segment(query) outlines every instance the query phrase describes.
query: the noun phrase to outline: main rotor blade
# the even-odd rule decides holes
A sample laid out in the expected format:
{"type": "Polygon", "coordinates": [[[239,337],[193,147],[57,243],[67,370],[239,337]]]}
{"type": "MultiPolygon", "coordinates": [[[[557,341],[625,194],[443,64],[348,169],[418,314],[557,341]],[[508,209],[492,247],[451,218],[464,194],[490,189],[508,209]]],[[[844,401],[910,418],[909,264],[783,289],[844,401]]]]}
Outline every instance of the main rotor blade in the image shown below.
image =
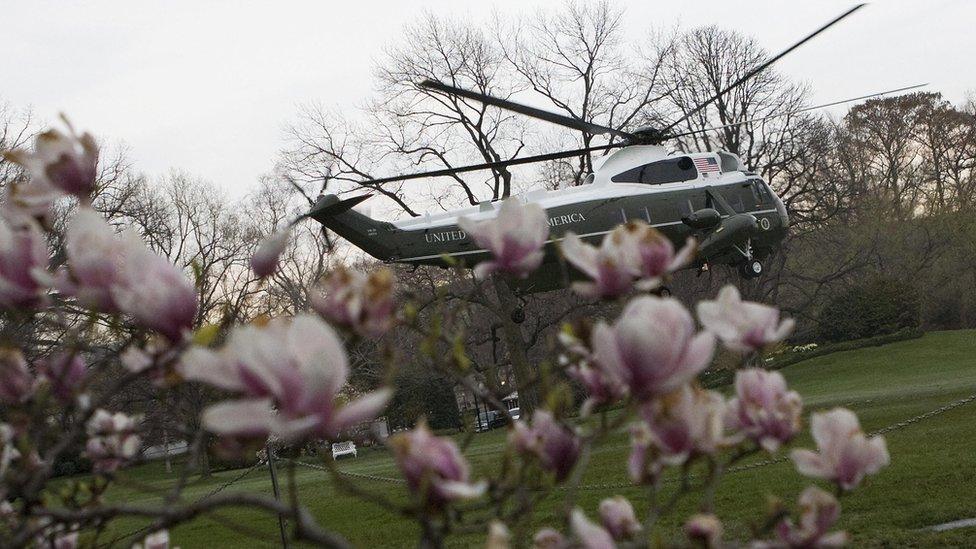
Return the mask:
{"type": "Polygon", "coordinates": [[[418,83],[419,87],[435,90],[452,95],[466,98],[521,114],[595,135],[610,134],[629,140],[636,139],[633,134],[549,111],[532,107],[504,99],[491,96],[478,92],[455,87],[433,80],[428,80],[418,83]]]}
{"type": "Polygon", "coordinates": [[[360,181],[359,184],[369,186],[392,182],[431,177],[445,176],[460,173],[525,164],[578,156],[591,152],[602,151],[625,146],[623,143],[612,144],[578,149],[525,157],[519,157],[506,160],[452,168],[448,168],[424,172],[360,181]]]}
{"type": "Polygon", "coordinates": [[[789,116],[820,109],[847,103],[896,93],[919,88],[928,85],[928,83],[924,83],[866,95],[848,99],[840,100],[809,107],[802,108],[797,110],[788,112],[773,114],[758,118],[716,126],[679,133],[666,135],[665,138],[673,138],[707,132],[750,123],[766,121],[766,120],[789,116]]]}
{"type": "Polygon", "coordinates": [[[862,3],[855,6],[819,28],[777,55],[751,70],[731,84],[704,102],[700,104],[677,120],[661,130],[664,133],[687,119],[735,88],[747,81],[757,74],[764,70],[777,61],[824,31],[861,8],[867,4],[862,3]]]}

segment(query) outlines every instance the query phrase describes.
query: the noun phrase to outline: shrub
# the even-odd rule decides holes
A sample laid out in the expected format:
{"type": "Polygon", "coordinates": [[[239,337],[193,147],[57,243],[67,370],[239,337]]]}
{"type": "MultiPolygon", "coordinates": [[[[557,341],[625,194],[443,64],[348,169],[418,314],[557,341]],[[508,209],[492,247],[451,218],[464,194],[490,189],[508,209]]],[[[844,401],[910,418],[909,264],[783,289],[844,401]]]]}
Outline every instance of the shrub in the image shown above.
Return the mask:
{"type": "Polygon", "coordinates": [[[903,282],[887,278],[878,278],[854,287],[831,298],[821,312],[818,321],[817,331],[820,339],[831,342],[854,340],[894,333],[906,329],[918,329],[920,320],[920,302],[913,287],[903,282]]]}

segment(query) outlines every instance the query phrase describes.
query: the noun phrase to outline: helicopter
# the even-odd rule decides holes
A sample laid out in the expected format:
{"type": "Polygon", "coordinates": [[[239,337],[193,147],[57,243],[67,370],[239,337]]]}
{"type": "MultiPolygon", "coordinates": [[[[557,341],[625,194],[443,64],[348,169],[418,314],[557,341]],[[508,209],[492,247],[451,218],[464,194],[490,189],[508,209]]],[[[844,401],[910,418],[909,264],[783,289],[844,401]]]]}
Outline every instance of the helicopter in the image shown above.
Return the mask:
{"type": "MultiPolygon", "coordinates": [[[[550,229],[543,265],[559,262],[558,244],[569,230],[590,243],[597,243],[618,225],[637,219],[657,229],[678,248],[691,236],[698,242],[697,258],[687,267],[703,271],[714,265],[730,265],[748,280],[764,274],[764,261],[775,252],[788,233],[789,219],[784,203],[763,178],[747,168],[736,155],[726,151],[669,153],[662,143],[684,136],[746,123],[739,123],[682,133],[671,131],[680,124],[795,49],[864,6],[860,3],[753,69],[664,128],[643,127],[628,132],[431,80],[418,83],[420,87],[480,102],[590,134],[610,136],[610,144],[460,167],[367,180],[362,184],[372,186],[393,182],[547,161],[601,151],[608,153],[594,160],[594,168],[579,185],[553,190],[534,190],[515,196],[524,203],[535,203],[545,210],[550,229]]],[[[476,206],[389,222],[376,220],[353,209],[372,194],[343,199],[333,194],[320,196],[306,215],[377,259],[385,262],[446,267],[459,262],[468,267],[488,258],[489,252],[479,247],[457,224],[461,216],[476,221],[494,218],[500,209],[500,201],[483,201],[476,206]]],[[[551,290],[566,285],[565,269],[543,269],[518,284],[522,293],[551,290]]],[[[759,121],[917,88],[920,84],[764,117],[759,121]]]]}

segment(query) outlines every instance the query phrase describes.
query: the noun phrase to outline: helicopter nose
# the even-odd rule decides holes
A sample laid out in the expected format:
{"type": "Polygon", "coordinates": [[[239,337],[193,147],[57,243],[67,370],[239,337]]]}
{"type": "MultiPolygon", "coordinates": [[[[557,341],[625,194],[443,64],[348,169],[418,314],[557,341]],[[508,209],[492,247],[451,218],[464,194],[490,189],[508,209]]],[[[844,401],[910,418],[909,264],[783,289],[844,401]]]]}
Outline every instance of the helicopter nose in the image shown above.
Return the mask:
{"type": "Polygon", "coordinates": [[[777,194],[773,193],[773,197],[776,211],[780,220],[782,229],[785,231],[789,228],[789,217],[785,205],[781,199],[777,194]]]}

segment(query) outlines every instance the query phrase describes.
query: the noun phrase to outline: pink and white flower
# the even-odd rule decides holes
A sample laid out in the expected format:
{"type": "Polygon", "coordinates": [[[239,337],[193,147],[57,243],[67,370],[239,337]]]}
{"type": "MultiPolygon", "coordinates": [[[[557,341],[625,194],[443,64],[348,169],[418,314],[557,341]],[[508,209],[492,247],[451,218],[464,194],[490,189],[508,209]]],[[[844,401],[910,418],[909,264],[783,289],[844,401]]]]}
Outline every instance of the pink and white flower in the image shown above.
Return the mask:
{"type": "Polygon", "coordinates": [[[689,264],[695,254],[697,247],[695,240],[689,237],[683,247],[676,254],[674,246],[668,238],[652,227],[642,222],[631,222],[627,224],[636,249],[636,255],[638,276],[641,280],[638,285],[642,290],[657,288],[667,276],[689,264]]]}
{"type": "MultiPolygon", "coordinates": [[[[696,455],[712,455],[730,442],[724,431],[725,402],[720,394],[686,385],[676,391],[645,404],[641,410],[642,420],[633,427],[633,446],[651,446],[654,451],[652,455],[663,465],[680,465],[696,455]]],[[[637,452],[646,452],[645,448],[637,452]]]]}
{"type": "Polygon", "coordinates": [[[34,379],[29,370],[23,355],[18,349],[8,348],[0,348],[0,402],[9,405],[23,403],[34,393],[34,379]]]}
{"type": "Polygon", "coordinates": [[[113,295],[113,288],[122,283],[121,269],[124,263],[127,250],[127,242],[117,236],[115,232],[102,216],[90,208],[81,206],[67,228],[65,239],[65,247],[68,271],[59,272],[56,283],[62,293],[77,298],[81,305],[104,312],[115,312],[117,309],[113,295]]]}
{"type": "Polygon", "coordinates": [[[727,423],[730,429],[741,433],[758,444],[767,451],[774,452],[783,444],[791,440],[799,432],[803,400],[797,392],[788,390],[785,379],[779,372],[771,372],[755,368],[737,371],[735,379],[736,396],[728,402],[727,423]]]}
{"type": "Polygon", "coordinates": [[[167,530],[163,529],[155,532],[145,537],[142,544],[135,544],[132,549],[169,549],[170,538],[167,530]]]}
{"type": "Polygon", "coordinates": [[[112,472],[123,466],[137,456],[142,441],[136,432],[137,419],[120,412],[113,414],[103,409],[97,409],[87,424],[87,430],[89,437],[86,446],[86,456],[93,461],[94,470],[101,472],[112,472]]]}
{"type": "Polygon", "coordinates": [[[867,437],[861,429],[857,416],[849,410],[842,408],[837,408],[828,412],[812,414],[811,431],[819,452],[803,449],[799,449],[791,451],[791,457],[800,473],[812,477],[825,479],[834,482],[843,490],[850,490],[858,486],[866,475],[874,474],[889,463],[890,459],[884,438],[880,436],[867,437]]]}
{"type": "Polygon", "coordinates": [[[637,519],[634,509],[627,499],[619,495],[601,501],[599,505],[599,516],[602,524],[615,541],[625,541],[633,539],[641,532],[642,528],[641,524],[637,519]]]}
{"type": "Polygon", "coordinates": [[[561,249],[565,260],[591,280],[574,282],[572,288],[581,295],[588,298],[596,298],[611,299],[625,294],[631,290],[637,271],[634,262],[635,258],[632,240],[628,238],[623,225],[605,236],[599,248],[586,243],[573,232],[566,233],[561,243],[561,249]]]}
{"type": "Polygon", "coordinates": [[[545,211],[535,203],[524,204],[517,197],[510,197],[503,202],[496,217],[479,222],[465,217],[458,218],[458,226],[469,235],[475,243],[491,253],[493,259],[478,264],[474,271],[476,277],[483,278],[493,273],[498,272],[521,278],[525,278],[539,267],[544,257],[542,249],[549,235],[549,226],[545,211]]]}
{"type": "Polygon", "coordinates": [[[533,549],[563,549],[568,547],[566,540],[562,533],[552,528],[542,528],[533,537],[533,549]]]}
{"type": "Polygon", "coordinates": [[[63,402],[69,402],[80,389],[83,381],[87,375],[87,367],[83,359],[78,353],[65,351],[55,353],[37,362],[39,376],[49,384],[52,394],[63,402]]]}
{"type": "Polygon", "coordinates": [[[761,350],[767,345],[781,341],[793,330],[795,323],[791,318],[780,321],[779,309],[754,302],[742,301],[738,290],[735,286],[727,285],[720,291],[715,301],[701,301],[697,306],[698,317],[705,329],[715,334],[728,349],[743,353],[761,350]]]}
{"type": "Polygon", "coordinates": [[[487,487],[484,482],[472,483],[470,479],[469,466],[454,441],[448,438],[434,436],[425,423],[421,422],[412,430],[397,434],[390,438],[390,445],[393,450],[395,459],[409,486],[432,509],[439,510],[449,502],[480,497],[487,487]]]}
{"type": "Polygon", "coordinates": [[[608,531],[601,526],[589,520],[581,509],[577,508],[572,511],[570,519],[570,526],[574,535],[576,538],[580,547],[587,549],[614,549],[616,545],[612,537],[608,531]]]}
{"type": "Polygon", "coordinates": [[[696,333],[692,317],[676,299],[641,296],[629,302],[616,322],[611,326],[601,322],[595,328],[592,335],[592,345],[595,364],[611,379],[620,379],[633,397],[642,400],[669,393],[690,381],[710,363],[714,349],[714,336],[706,332],[696,333]]]}
{"type": "Polygon", "coordinates": [[[550,412],[543,410],[536,410],[533,415],[531,428],[521,421],[516,421],[509,436],[509,441],[519,453],[535,455],[544,469],[553,472],[557,483],[565,480],[575,465],[580,453],[580,441],[574,432],[569,428],[559,423],[550,412]]]}
{"type": "Polygon", "coordinates": [[[816,487],[812,486],[805,489],[799,497],[800,515],[799,524],[794,524],[792,519],[786,518],[777,525],[776,530],[778,542],[764,543],[759,544],[760,547],[776,548],[780,547],[791,548],[831,548],[844,546],[849,539],[846,532],[840,531],[828,533],[829,529],[836,523],[840,515],[840,504],[834,496],[816,487]]]}
{"type": "Polygon", "coordinates": [[[489,524],[489,528],[488,537],[485,545],[485,549],[509,549],[511,540],[511,533],[507,526],[502,522],[496,519],[489,524]]]}
{"type": "Polygon", "coordinates": [[[632,221],[617,227],[604,237],[599,248],[586,243],[573,233],[567,233],[562,242],[562,252],[567,261],[592,281],[574,283],[573,288],[581,295],[592,298],[614,298],[629,292],[637,280],[637,289],[650,290],[660,286],[665,277],[688,264],[694,255],[696,247],[693,239],[689,239],[684,247],[676,254],[672,243],[657,230],[643,222],[632,221]]]}
{"type": "Polygon", "coordinates": [[[274,434],[284,439],[296,439],[307,436],[332,437],[355,425],[375,418],[384,408],[390,396],[390,390],[382,389],[343,405],[339,401],[339,394],[349,375],[348,359],[340,340],[332,328],[315,315],[306,314],[290,319],[274,319],[263,326],[248,325],[235,328],[219,352],[194,347],[184,355],[180,370],[185,377],[239,393],[243,398],[212,405],[203,414],[204,425],[213,432],[235,437],[261,438],[274,434]]]}
{"type": "Polygon", "coordinates": [[[22,223],[12,223],[5,217],[0,217],[0,307],[23,307],[36,305],[42,300],[43,288],[40,282],[48,278],[46,271],[48,260],[48,252],[44,235],[37,223],[32,220],[26,220],[22,223]]]}
{"type": "Polygon", "coordinates": [[[125,236],[124,264],[120,270],[118,283],[111,287],[113,300],[121,311],[131,316],[140,325],[160,333],[172,342],[180,341],[193,325],[197,313],[198,299],[196,289],[180,268],[164,257],[150,251],[138,237],[130,233],[125,236]]]}
{"type": "MultiPolygon", "coordinates": [[[[21,455],[14,442],[15,432],[13,428],[8,424],[4,423],[0,423],[0,479],[5,476],[12,462],[18,459],[21,455]]],[[[1,485],[0,487],[0,495],[6,495],[1,485]]]]}
{"type": "Polygon", "coordinates": [[[260,278],[264,278],[274,273],[277,269],[280,257],[288,245],[291,235],[290,227],[277,231],[270,235],[262,241],[253,255],[250,260],[250,265],[253,272],[260,278]]]}
{"type": "Polygon", "coordinates": [[[61,192],[87,200],[94,189],[97,174],[98,146],[93,136],[86,132],[79,136],[65,117],[61,117],[68,129],[68,134],[63,133],[56,129],[50,129],[36,136],[34,152],[14,151],[6,154],[7,158],[23,167],[29,172],[33,185],[57,189],[61,192]]]}
{"type": "Polygon", "coordinates": [[[391,269],[383,268],[375,270],[368,275],[361,272],[339,267],[325,277],[319,289],[311,294],[311,307],[326,319],[366,337],[380,337],[393,326],[395,318],[395,277],[391,269]]]}
{"type": "Polygon", "coordinates": [[[695,542],[709,549],[720,546],[724,529],[719,519],[714,514],[695,514],[688,519],[684,526],[684,530],[685,534],[690,541],[695,542]]]}

